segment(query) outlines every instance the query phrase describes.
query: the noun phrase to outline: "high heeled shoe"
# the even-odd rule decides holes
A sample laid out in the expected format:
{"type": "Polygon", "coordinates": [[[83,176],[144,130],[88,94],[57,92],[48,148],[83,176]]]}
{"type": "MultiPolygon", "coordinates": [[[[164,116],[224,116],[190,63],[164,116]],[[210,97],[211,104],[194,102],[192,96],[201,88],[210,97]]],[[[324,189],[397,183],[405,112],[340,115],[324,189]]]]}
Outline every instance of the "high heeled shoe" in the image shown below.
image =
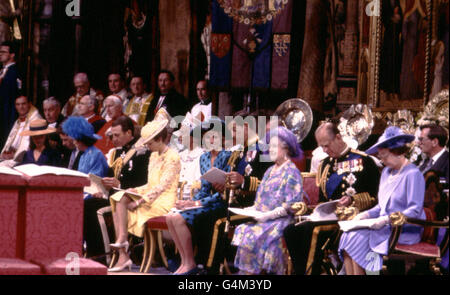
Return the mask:
{"type": "Polygon", "coordinates": [[[110,244],[110,247],[116,249],[125,248],[125,251],[128,251],[129,246],[129,242],[127,241],[126,241],[122,243],[114,243],[110,244]]]}
{"type": "Polygon", "coordinates": [[[108,269],[108,272],[120,272],[128,268],[129,271],[131,271],[132,262],[131,259],[128,259],[124,264],[120,266],[116,266],[108,269]]]}

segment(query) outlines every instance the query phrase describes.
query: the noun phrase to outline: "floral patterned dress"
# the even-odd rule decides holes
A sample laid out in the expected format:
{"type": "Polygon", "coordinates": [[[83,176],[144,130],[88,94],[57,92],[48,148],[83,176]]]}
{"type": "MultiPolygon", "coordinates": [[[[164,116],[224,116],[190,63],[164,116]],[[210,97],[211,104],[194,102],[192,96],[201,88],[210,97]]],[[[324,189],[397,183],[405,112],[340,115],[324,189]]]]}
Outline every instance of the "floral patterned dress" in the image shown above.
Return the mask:
{"type": "MultiPolygon", "coordinates": [[[[286,264],[281,237],[282,237],[284,228],[293,221],[293,216],[287,216],[267,221],[262,223],[256,223],[242,224],[237,227],[231,244],[238,246],[237,253],[235,259],[235,265],[241,270],[249,273],[258,274],[263,270],[269,273],[284,274],[286,264]]],[[[296,167],[294,163],[289,161],[276,171],[273,166],[267,170],[258,188],[254,208],[259,211],[266,212],[281,206],[289,205],[296,202],[302,201],[303,197],[302,179],[300,171],[296,167]]]]}

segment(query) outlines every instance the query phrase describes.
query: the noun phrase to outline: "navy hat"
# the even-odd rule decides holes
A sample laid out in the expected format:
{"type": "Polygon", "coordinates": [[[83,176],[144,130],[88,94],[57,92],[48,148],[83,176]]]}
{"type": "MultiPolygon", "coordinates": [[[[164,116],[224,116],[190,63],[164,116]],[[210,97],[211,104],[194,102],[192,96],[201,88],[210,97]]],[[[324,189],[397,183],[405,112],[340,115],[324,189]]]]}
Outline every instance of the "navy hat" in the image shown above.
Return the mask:
{"type": "Polygon", "coordinates": [[[190,131],[190,136],[193,136],[199,134],[203,135],[207,132],[213,130],[214,130],[219,132],[220,130],[222,136],[226,136],[226,129],[225,122],[219,118],[214,116],[213,116],[206,122],[202,122],[202,123],[198,125],[190,131]]]}
{"type": "Polygon", "coordinates": [[[376,154],[379,148],[386,148],[391,149],[398,148],[404,146],[408,143],[412,142],[415,138],[415,135],[406,134],[400,127],[392,126],[387,128],[378,140],[377,143],[365,151],[368,154],[376,154]]]}

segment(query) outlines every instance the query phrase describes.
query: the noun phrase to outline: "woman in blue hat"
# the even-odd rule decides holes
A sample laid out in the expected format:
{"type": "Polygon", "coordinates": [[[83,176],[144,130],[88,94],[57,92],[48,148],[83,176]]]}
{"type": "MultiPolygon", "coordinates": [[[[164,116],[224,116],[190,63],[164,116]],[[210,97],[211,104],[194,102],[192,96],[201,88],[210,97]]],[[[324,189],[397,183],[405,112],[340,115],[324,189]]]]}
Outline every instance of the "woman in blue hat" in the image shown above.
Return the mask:
{"type": "MultiPolygon", "coordinates": [[[[389,224],[389,214],[396,212],[400,212],[411,218],[425,219],[425,214],[423,208],[425,184],[423,176],[417,167],[409,162],[405,155],[409,149],[408,144],[414,140],[414,136],[406,134],[399,128],[393,126],[387,128],[376,144],[367,150],[367,154],[375,154],[383,163],[385,167],[382,172],[378,194],[378,204],[370,210],[358,214],[353,220],[376,219],[375,224],[368,229],[362,229],[343,233],[340,240],[339,253],[344,262],[346,274],[351,275],[364,275],[365,271],[376,272],[382,269],[382,256],[387,255],[391,228],[389,224]]],[[[415,244],[421,240],[422,228],[414,225],[405,225],[399,239],[400,244],[415,244]]]]}
{"type": "Polygon", "coordinates": [[[100,150],[94,146],[98,139],[102,139],[99,135],[95,134],[93,126],[88,121],[82,117],[76,116],[71,116],[62,124],[63,132],[74,139],[75,146],[79,151],[83,153],[79,160],[78,171],[88,174],[91,173],[100,177],[105,177],[108,170],[108,165],[106,159],[100,150]]]}

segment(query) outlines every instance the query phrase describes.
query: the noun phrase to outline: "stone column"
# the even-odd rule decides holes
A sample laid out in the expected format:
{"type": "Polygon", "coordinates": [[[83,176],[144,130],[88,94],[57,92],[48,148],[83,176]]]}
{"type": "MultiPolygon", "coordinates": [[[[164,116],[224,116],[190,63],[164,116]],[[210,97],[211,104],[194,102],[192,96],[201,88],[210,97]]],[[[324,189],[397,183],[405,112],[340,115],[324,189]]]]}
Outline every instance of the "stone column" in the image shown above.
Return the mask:
{"type": "Polygon", "coordinates": [[[346,19],[346,27],[344,40],[343,53],[343,58],[342,67],[339,68],[339,75],[348,76],[356,76],[358,68],[358,0],[347,0],[346,19]]]}
{"type": "Polygon", "coordinates": [[[9,1],[0,1],[0,43],[7,40],[10,40],[11,36],[10,32],[10,28],[4,19],[10,16],[11,14],[11,10],[10,6],[9,1]]]}
{"type": "Polygon", "coordinates": [[[186,0],[166,0],[164,1],[159,1],[159,16],[160,38],[161,69],[167,69],[173,72],[176,78],[175,85],[176,90],[185,96],[188,96],[188,85],[189,81],[188,77],[190,42],[189,38],[191,29],[191,16],[190,1],[186,0]]]}
{"type": "Polygon", "coordinates": [[[305,22],[305,29],[303,47],[301,68],[297,95],[307,101],[314,110],[322,110],[323,100],[323,80],[324,62],[326,47],[325,41],[328,1],[318,0],[307,0],[305,22]]]}

